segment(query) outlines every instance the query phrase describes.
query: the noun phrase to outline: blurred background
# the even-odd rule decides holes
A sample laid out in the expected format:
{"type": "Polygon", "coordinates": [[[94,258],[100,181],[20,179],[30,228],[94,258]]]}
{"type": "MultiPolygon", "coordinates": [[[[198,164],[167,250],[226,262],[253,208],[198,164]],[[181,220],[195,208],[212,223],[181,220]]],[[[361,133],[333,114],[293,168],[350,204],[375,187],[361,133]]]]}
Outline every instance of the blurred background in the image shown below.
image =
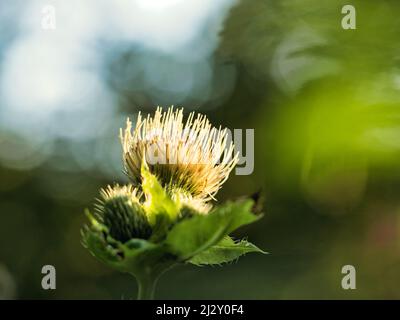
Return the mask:
{"type": "Polygon", "coordinates": [[[80,229],[86,221],[83,210],[91,205],[100,187],[113,182],[125,183],[118,134],[128,115],[134,119],[138,111],[153,112],[156,106],[180,106],[207,114],[213,124],[232,128],[255,129],[255,165],[253,174],[246,176],[232,175],[217,197],[220,202],[263,190],[265,216],[259,223],[240,229],[236,236],[244,236],[271,254],[267,255],[249,255],[223,268],[183,266],[161,278],[156,298],[182,299],[400,299],[400,87],[399,2],[395,0],[351,0],[356,12],[357,30],[343,30],[341,9],[350,1],[332,0],[327,4],[319,0],[112,0],[28,0],[0,1],[0,299],[129,299],[136,296],[136,283],[130,276],[114,272],[96,261],[80,244],[80,229]],[[55,265],[57,272],[57,290],[41,289],[41,267],[46,264],[55,265]],[[357,290],[343,290],[341,268],[349,264],[355,266],[357,273],[357,290]]]}

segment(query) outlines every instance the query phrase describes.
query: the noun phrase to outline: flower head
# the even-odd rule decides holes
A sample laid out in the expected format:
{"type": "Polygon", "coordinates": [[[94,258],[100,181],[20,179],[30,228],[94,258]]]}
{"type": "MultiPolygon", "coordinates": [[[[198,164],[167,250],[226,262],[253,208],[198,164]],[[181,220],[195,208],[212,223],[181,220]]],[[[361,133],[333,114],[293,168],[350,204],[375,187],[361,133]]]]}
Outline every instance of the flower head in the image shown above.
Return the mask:
{"type": "Polygon", "coordinates": [[[96,205],[96,212],[98,220],[107,227],[110,234],[114,239],[124,242],[132,238],[148,239],[152,232],[147,216],[139,200],[140,196],[137,190],[132,185],[120,186],[118,184],[113,187],[109,186],[105,189],[101,189],[100,194],[101,196],[96,205]]]}
{"type": "Polygon", "coordinates": [[[186,195],[204,203],[212,199],[227,179],[231,171],[237,163],[238,155],[234,153],[234,145],[229,140],[227,129],[216,128],[212,126],[206,116],[199,114],[191,113],[184,124],[183,119],[183,109],[174,110],[172,106],[165,113],[158,107],[153,117],[148,116],[144,120],[139,112],[135,128],[132,131],[132,124],[128,118],[125,131],[121,131],[121,141],[123,148],[123,159],[126,172],[131,179],[140,183],[141,179],[141,166],[144,161],[149,168],[150,172],[156,175],[165,188],[172,190],[182,190],[186,195]]]}
{"type": "Polygon", "coordinates": [[[238,154],[234,155],[234,145],[229,140],[227,130],[215,129],[204,115],[191,113],[183,124],[183,110],[170,108],[164,113],[159,107],[154,116],[143,119],[139,113],[134,130],[128,118],[126,130],[121,135],[125,171],[136,184],[132,185],[108,187],[101,190],[95,213],[86,212],[91,223],[82,229],[82,243],[98,260],[119,271],[130,273],[136,277],[139,285],[139,298],[152,298],[155,281],[160,275],[175,265],[183,263],[191,263],[195,265],[218,265],[235,260],[240,256],[250,252],[264,252],[246,240],[236,241],[229,236],[230,232],[259,218],[250,211],[253,206],[253,200],[231,202],[211,209],[210,202],[238,161],[238,154]]]}

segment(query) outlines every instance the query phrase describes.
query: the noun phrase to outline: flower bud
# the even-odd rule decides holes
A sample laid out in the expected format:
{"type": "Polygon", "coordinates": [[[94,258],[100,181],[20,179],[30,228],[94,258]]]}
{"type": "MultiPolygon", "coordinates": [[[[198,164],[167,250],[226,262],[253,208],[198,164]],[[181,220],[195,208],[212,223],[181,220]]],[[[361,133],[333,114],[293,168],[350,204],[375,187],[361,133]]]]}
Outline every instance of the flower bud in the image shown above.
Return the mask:
{"type": "Polygon", "coordinates": [[[152,229],[149,223],[145,212],[141,205],[137,196],[137,190],[130,186],[119,186],[117,185],[113,187],[109,186],[105,189],[101,189],[101,197],[96,207],[96,213],[100,220],[107,228],[111,236],[116,240],[123,242],[125,242],[133,238],[148,239],[151,235],[152,229]]]}

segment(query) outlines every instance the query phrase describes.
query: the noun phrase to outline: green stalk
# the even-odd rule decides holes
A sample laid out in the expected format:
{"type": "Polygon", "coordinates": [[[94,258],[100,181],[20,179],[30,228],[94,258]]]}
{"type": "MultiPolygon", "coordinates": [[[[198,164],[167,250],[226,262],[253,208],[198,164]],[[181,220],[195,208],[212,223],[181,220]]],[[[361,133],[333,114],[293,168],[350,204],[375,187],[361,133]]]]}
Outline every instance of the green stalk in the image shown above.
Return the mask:
{"type": "Polygon", "coordinates": [[[142,277],[137,277],[138,287],[138,300],[152,300],[154,299],[154,295],[157,279],[157,278],[149,276],[140,276],[142,277]]]}
{"type": "Polygon", "coordinates": [[[174,263],[169,263],[167,264],[153,265],[153,268],[147,268],[135,274],[131,274],[135,276],[138,284],[138,295],[137,300],[154,300],[154,294],[157,282],[161,275],[165,273],[168,270],[172,268],[178,264],[174,263]]]}

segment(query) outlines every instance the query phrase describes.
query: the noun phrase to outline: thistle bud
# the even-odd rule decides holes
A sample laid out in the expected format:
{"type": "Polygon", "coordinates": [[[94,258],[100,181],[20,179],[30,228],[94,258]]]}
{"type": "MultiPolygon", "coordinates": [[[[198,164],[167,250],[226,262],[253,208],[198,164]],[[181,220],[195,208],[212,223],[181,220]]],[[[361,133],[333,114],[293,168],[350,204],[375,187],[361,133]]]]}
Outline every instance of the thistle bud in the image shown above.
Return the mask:
{"type": "Polygon", "coordinates": [[[144,211],[137,195],[137,190],[131,186],[121,186],[117,185],[113,187],[109,186],[105,189],[101,189],[101,197],[96,206],[96,212],[99,219],[107,228],[111,236],[115,239],[121,242],[125,242],[133,238],[147,239],[151,236],[152,230],[147,218],[145,211],[144,211]]]}

